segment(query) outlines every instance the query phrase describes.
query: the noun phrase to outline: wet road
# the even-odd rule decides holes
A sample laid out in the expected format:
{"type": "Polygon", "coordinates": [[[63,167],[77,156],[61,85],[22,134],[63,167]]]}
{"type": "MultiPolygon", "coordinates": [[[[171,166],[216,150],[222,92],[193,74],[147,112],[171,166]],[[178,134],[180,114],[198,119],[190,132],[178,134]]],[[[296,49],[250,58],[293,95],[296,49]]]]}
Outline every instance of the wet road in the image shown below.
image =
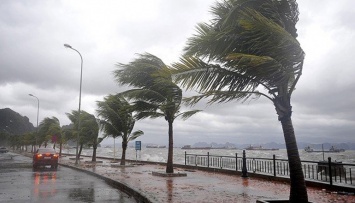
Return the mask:
{"type": "Polygon", "coordinates": [[[131,203],[136,202],[134,198],[110,186],[103,180],[69,168],[59,166],[57,170],[46,168],[33,171],[32,166],[31,159],[26,157],[8,152],[10,153],[0,154],[0,202],[11,202],[15,203],[28,202],[118,202],[131,203]]]}

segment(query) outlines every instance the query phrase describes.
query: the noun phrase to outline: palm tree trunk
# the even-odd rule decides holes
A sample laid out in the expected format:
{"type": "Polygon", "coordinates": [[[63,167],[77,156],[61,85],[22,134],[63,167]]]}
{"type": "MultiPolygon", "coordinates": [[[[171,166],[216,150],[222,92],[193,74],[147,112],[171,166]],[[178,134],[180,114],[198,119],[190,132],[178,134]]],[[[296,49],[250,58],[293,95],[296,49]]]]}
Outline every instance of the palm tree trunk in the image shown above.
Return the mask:
{"type": "Polygon", "coordinates": [[[80,159],[81,151],[82,153],[83,144],[80,144],[80,146],[78,154],[78,159],[80,159]]]}
{"type": "Polygon", "coordinates": [[[63,146],[62,142],[60,142],[59,153],[60,158],[62,155],[62,144],[63,146]]]}
{"type": "Polygon", "coordinates": [[[120,165],[125,165],[126,150],[127,148],[127,140],[125,139],[123,139],[122,144],[122,153],[120,165]]]}
{"type": "Polygon", "coordinates": [[[168,155],[168,160],[167,162],[166,173],[174,173],[173,166],[173,123],[172,121],[168,121],[169,125],[169,138],[168,155]]]}
{"type": "Polygon", "coordinates": [[[92,162],[96,162],[96,156],[97,144],[95,144],[97,143],[93,144],[93,149],[92,162]]]}
{"type": "Polygon", "coordinates": [[[282,127],[283,129],[287,152],[289,162],[291,187],[290,188],[290,195],[289,200],[293,203],[308,203],[308,198],[306,186],[300,158],[297,145],[296,139],[292,122],[291,117],[287,117],[282,119],[281,118],[282,127]]]}

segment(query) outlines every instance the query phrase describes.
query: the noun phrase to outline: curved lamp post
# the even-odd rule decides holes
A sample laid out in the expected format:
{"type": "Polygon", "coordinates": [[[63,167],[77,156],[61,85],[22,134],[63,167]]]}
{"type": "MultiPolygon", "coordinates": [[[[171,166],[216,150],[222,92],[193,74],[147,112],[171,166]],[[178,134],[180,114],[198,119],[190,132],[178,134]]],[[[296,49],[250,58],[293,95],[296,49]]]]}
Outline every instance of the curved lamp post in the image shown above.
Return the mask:
{"type": "Polygon", "coordinates": [[[68,44],[64,44],[64,47],[71,49],[77,52],[79,55],[81,59],[81,66],[80,83],[79,99],[79,103],[78,118],[78,128],[76,148],[76,158],[75,163],[77,166],[78,162],[78,151],[80,135],[80,120],[81,104],[81,97],[82,81],[82,76],[83,64],[83,60],[82,56],[79,51],[73,48],[68,44]]]}
{"type": "Polygon", "coordinates": [[[38,130],[38,126],[39,112],[39,101],[38,97],[34,96],[33,94],[29,94],[29,96],[36,98],[38,103],[37,114],[37,125],[36,130],[35,143],[34,152],[35,154],[37,143],[38,130]]]}

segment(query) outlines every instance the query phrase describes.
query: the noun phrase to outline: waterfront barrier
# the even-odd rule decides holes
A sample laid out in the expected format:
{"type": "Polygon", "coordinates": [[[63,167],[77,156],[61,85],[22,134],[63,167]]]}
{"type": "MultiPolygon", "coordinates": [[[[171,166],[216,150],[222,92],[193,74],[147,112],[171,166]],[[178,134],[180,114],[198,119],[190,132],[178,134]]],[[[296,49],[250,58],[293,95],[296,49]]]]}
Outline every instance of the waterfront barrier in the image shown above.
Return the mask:
{"type": "MultiPolygon", "coordinates": [[[[246,157],[245,150],[243,150],[243,156],[238,156],[237,152],[234,156],[226,156],[212,155],[208,152],[205,154],[190,154],[185,151],[185,166],[191,166],[202,167],[220,169],[237,171],[241,172],[243,177],[248,177],[247,173],[250,173],[264,175],[269,175],[275,177],[289,178],[290,169],[289,168],[289,163],[287,159],[277,159],[275,155],[271,158],[246,157]]],[[[349,164],[340,162],[332,161],[330,156],[327,161],[301,161],[305,179],[308,180],[327,183],[331,186],[335,185],[355,187],[354,175],[355,169],[355,164],[349,164]]]]}
{"type": "MultiPolygon", "coordinates": [[[[243,177],[257,177],[266,179],[270,181],[274,181],[289,182],[289,167],[287,159],[276,159],[275,155],[271,158],[264,158],[240,156],[236,153],[235,156],[226,156],[212,155],[208,152],[205,154],[189,154],[185,152],[185,159],[183,164],[174,164],[174,167],[180,167],[192,171],[199,170],[222,173],[232,175],[240,175],[243,177]]],[[[318,162],[314,161],[301,161],[306,180],[307,186],[311,186],[318,187],[332,191],[344,191],[354,194],[355,192],[355,183],[354,178],[355,164],[347,164],[338,162],[334,162],[328,159],[326,166],[323,161],[318,162]]],[[[146,161],[126,159],[126,163],[141,164],[166,165],[165,162],[146,161]]],[[[98,156],[95,158],[99,159],[114,160],[114,157],[98,156]]],[[[75,154],[64,153],[62,155],[75,156],[75,154]]],[[[80,155],[83,157],[92,157],[89,155],[80,155]]],[[[120,159],[116,157],[116,161],[119,161],[120,159]]]]}

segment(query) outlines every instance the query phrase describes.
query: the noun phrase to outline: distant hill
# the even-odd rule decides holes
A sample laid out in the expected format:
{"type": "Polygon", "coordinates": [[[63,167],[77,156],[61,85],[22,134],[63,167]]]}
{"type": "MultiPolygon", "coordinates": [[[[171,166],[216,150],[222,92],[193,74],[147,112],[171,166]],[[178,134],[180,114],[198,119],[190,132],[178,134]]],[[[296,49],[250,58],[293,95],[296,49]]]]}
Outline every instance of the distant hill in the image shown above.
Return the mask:
{"type": "Polygon", "coordinates": [[[1,132],[12,135],[20,135],[29,132],[35,131],[35,128],[32,123],[29,122],[29,118],[25,116],[23,116],[9,108],[4,108],[6,109],[0,109],[0,132],[1,132]]]}
{"type": "MultiPolygon", "coordinates": [[[[226,147],[228,148],[235,147],[239,149],[246,149],[244,148],[251,146],[249,145],[256,146],[261,146],[264,148],[273,148],[284,149],[286,148],[285,143],[277,143],[273,142],[265,143],[260,143],[240,144],[235,144],[229,143],[221,144],[213,142],[212,143],[202,142],[198,142],[194,144],[193,143],[192,147],[226,147]]],[[[355,150],[355,143],[323,143],[323,146],[324,150],[328,150],[333,146],[339,149],[351,150],[355,150]]],[[[308,146],[309,146],[314,149],[322,149],[322,144],[317,144],[301,142],[299,143],[298,144],[298,148],[302,150],[303,149],[308,146]]]]}

